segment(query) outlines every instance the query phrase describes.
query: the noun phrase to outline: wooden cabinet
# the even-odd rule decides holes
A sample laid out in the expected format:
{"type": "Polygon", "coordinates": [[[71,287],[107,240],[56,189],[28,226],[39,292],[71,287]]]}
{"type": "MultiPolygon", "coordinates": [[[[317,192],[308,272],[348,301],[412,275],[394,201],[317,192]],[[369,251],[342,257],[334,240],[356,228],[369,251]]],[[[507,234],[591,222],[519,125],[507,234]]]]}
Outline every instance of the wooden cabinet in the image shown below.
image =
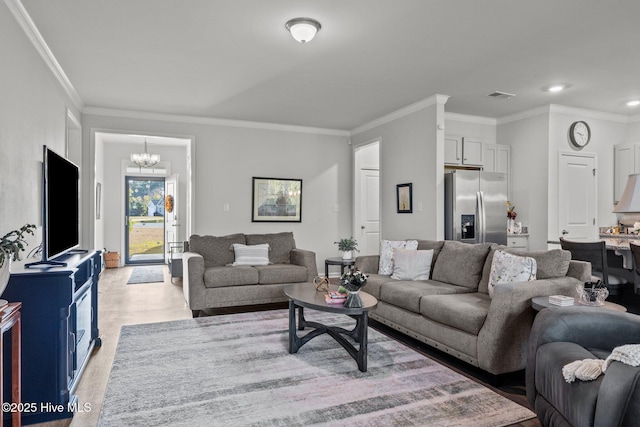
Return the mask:
{"type": "Polygon", "coordinates": [[[501,172],[507,174],[508,196],[509,200],[511,197],[511,166],[510,162],[511,152],[510,154],[511,148],[509,145],[499,144],[484,144],[484,166],[482,170],[492,172],[501,172]]]}
{"type": "Polygon", "coordinates": [[[624,145],[614,145],[614,203],[618,202],[623,192],[629,175],[636,173],[640,173],[640,144],[628,144],[624,145]]]}
{"type": "Polygon", "coordinates": [[[483,166],[483,162],[484,152],[483,143],[480,139],[455,136],[445,136],[444,159],[445,164],[451,165],[468,166],[483,166]]]}
{"type": "Polygon", "coordinates": [[[528,235],[522,234],[518,235],[510,234],[507,237],[507,247],[515,249],[523,249],[528,250],[529,245],[528,244],[528,235]]]}
{"type": "Polygon", "coordinates": [[[98,327],[98,281],[102,266],[101,251],[90,251],[85,253],[69,254],[55,259],[68,263],[65,267],[23,269],[19,263],[14,263],[8,285],[2,296],[8,301],[22,301],[22,364],[28,368],[22,371],[22,402],[33,403],[36,410],[22,413],[23,424],[34,424],[72,417],[75,409],[83,410],[74,391],[94,347],[101,345],[98,327]]]}

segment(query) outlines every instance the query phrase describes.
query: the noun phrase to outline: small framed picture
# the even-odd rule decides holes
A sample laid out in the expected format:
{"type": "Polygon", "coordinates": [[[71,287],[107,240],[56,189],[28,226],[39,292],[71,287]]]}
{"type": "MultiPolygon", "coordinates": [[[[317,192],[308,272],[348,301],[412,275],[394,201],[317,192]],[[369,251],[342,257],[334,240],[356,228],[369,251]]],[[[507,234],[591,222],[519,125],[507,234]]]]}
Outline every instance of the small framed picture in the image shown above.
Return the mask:
{"type": "Polygon", "coordinates": [[[252,201],[252,222],[301,222],[302,184],[302,179],[262,178],[254,177],[252,189],[253,190],[252,201]]]}
{"type": "Polygon", "coordinates": [[[397,213],[412,213],[412,183],[407,183],[405,184],[398,184],[396,189],[397,201],[397,213]]]}

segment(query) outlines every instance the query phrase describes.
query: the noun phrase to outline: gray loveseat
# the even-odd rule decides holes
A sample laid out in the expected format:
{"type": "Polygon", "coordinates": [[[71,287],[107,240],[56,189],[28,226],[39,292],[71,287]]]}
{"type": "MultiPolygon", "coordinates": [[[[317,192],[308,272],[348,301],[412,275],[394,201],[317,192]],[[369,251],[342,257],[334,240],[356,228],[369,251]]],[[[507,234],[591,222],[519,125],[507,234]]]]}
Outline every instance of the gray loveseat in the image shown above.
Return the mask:
{"type": "Polygon", "coordinates": [[[312,282],[317,275],[316,253],[307,250],[297,249],[292,232],[270,234],[235,234],[221,237],[192,235],[186,244],[183,256],[183,291],[186,302],[194,317],[198,317],[202,309],[284,302],[288,300],[282,289],[287,284],[303,282],[312,282]],[[253,245],[269,244],[269,265],[231,265],[234,261],[233,243],[253,245]]]}
{"type": "Polygon", "coordinates": [[[495,375],[521,370],[525,368],[527,357],[527,344],[535,313],[531,307],[531,298],[556,294],[573,295],[575,286],[590,279],[591,267],[588,263],[571,260],[570,252],[562,250],[520,252],[520,254],[535,257],[538,267],[537,280],[528,282],[507,284],[496,287],[492,298],[488,292],[489,276],[494,253],[498,248],[514,254],[518,251],[494,244],[467,244],[451,241],[434,241],[418,240],[418,250],[434,250],[430,279],[411,281],[394,280],[390,276],[377,274],[380,256],[362,256],[357,258],[355,266],[370,275],[364,291],[373,295],[379,300],[377,307],[370,312],[370,317],[390,327],[495,375]]]}

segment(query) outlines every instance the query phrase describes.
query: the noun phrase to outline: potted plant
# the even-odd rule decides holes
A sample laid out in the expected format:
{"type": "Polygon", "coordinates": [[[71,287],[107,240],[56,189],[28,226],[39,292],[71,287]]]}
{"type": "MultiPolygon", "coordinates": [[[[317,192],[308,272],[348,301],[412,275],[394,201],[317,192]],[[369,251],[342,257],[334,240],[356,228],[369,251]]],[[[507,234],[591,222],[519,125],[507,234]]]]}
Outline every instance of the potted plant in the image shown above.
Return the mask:
{"type": "Polygon", "coordinates": [[[36,228],[36,226],[32,224],[26,224],[18,230],[14,230],[4,235],[0,241],[0,295],[3,293],[8,283],[10,275],[10,269],[11,261],[16,261],[20,259],[20,252],[25,250],[26,243],[24,240],[25,235],[29,234],[33,235],[36,228]]]}
{"type": "Polygon", "coordinates": [[[343,252],[343,259],[351,259],[353,256],[353,251],[359,251],[357,248],[357,241],[352,237],[348,238],[343,238],[338,241],[333,243],[338,245],[338,249],[343,252]]]}

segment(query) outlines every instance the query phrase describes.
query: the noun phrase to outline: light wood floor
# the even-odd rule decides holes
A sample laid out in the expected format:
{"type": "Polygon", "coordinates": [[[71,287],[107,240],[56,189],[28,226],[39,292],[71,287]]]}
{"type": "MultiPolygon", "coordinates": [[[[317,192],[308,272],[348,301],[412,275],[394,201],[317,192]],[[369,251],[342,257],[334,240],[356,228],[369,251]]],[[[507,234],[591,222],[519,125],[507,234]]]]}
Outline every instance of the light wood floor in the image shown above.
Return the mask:
{"type": "MultiPolygon", "coordinates": [[[[136,284],[126,285],[133,267],[125,267],[114,269],[107,269],[101,274],[98,291],[99,315],[98,320],[102,346],[94,350],[76,390],[80,406],[86,403],[90,404],[92,411],[75,414],[71,419],[35,425],[39,427],[87,427],[96,425],[99,417],[108,379],[115,354],[121,326],[129,324],[149,323],[191,318],[191,311],[187,309],[182,293],[182,279],[174,279],[175,284],[170,281],[168,270],[165,265],[165,283],[136,284]]],[[[523,383],[518,377],[499,387],[491,385],[472,367],[391,330],[376,322],[371,321],[371,326],[404,342],[418,351],[478,381],[511,399],[526,406],[523,383]]],[[[527,427],[539,427],[540,423],[536,419],[513,425],[527,427]]],[[[270,307],[258,307],[264,309],[270,307]]]]}

